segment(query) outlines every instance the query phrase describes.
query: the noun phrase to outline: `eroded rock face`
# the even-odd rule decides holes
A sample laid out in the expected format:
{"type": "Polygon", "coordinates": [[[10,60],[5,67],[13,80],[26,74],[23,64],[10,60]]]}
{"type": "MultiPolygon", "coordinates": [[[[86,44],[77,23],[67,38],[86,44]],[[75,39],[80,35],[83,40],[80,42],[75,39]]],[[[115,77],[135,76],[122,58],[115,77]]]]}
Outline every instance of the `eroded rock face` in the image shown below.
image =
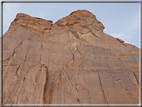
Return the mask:
{"type": "Polygon", "coordinates": [[[139,104],[139,50],[136,46],[126,43],[122,40],[113,37],[104,33],[103,32],[104,27],[102,23],[96,19],[95,15],[86,10],[79,10],[73,12],[69,15],[59,20],[53,24],[52,21],[33,17],[22,13],[17,14],[16,18],[11,24],[9,29],[3,36],[3,103],[6,104],[139,104]]]}

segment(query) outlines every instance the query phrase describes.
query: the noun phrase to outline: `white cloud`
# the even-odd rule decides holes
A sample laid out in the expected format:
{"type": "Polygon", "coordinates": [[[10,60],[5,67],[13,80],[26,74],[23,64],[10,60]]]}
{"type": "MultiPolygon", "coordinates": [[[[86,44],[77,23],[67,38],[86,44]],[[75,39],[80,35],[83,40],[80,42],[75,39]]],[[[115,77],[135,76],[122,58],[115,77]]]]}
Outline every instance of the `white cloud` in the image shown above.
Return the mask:
{"type": "Polygon", "coordinates": [[[132,37],[122,33],[116,33],[118,34],[111,34],[113,37],[122,39],[123,40],[130,39],[132,37]]]}
{"type": "MultiPolygon", "coordinates": [[[[112,37],[113,35],[113,37],[121,39],[126,43],[132,44],[130,41],[132,38],[132,37],[127,35],[123,33],[117,33],[115,34],[111,34],[112,37]]],[[[136,45],[134,42],[133,44],[136,45]]]]}
{"type": "Polygon", "coordinates": [[[116,33],[118,34],[114,34],[110,35],[113,36],[113,37],[122,39],[125,43],[128,43],[136,46],[139,47],[137,43],[135,41],[134,43],[134,38],[125,34],[121,33],[116,33]]]}

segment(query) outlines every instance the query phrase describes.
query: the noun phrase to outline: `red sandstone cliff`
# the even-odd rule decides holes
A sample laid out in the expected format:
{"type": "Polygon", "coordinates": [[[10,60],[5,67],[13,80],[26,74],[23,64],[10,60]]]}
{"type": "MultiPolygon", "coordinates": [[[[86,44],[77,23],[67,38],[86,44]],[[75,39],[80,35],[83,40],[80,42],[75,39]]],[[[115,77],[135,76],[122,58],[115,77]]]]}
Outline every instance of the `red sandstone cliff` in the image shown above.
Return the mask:
{"type": "Polygon", "coordinates": [[[73,12],[69,15],[59,20],[55,23],[49,20],[45,20],[40,18],[32,17],[26,14],[19,13],[11,24],[8,31],[3,35],[3,103],[6,104],[139,104],[139,50],[136,46],[126,43],[122,40],[113,37],[103,32],[104,27],[102,23],[96,19],[96,16],[86,10],[79,10],[73,12]]]}

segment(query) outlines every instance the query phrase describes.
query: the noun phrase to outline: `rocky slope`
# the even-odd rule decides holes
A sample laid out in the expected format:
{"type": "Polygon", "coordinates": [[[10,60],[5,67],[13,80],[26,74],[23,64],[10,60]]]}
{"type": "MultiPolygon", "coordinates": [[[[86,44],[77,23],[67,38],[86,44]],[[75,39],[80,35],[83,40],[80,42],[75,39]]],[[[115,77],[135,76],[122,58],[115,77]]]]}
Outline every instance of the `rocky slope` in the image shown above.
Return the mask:
{"type": "Polygon", "coordinates": [[[45,20],[40,18],[32,17],[28,15],[23,13],[19,13],[11,24],[8,31],[3,35],[3,103],[6,104],[139,104],[139,50],[136,46],[126,43],[118,38],[115,38],[103,32],[104,27],[102,23],[96,19],[96,16],[86,10],[79,10],[73,12],[69,15],[59,20],[55,23],[49,20],[45,20]]]}

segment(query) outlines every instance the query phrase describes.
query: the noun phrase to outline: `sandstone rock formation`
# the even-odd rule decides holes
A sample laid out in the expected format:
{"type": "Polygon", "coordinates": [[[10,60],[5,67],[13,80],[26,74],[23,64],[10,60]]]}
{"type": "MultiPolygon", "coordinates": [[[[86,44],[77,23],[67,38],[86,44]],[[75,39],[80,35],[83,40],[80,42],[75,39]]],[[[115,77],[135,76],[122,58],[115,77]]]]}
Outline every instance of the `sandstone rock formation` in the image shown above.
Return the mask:
{"type": "Polygon", "coordinates": [[[115,38],[103,32],[104,27],[102,23],[96,19],[96,16],[86,10],[79,10],[73,12],[69,15],[59,20],[55,23],[49,20],[45,20],[40,18],[32,17],[28,15],[23,13],[19,13],[11,24],[8,31],[3,35],[3,104],[139,104],[139,50],[136,46],[126,43],[122,40],[118,38],[115,38]]]}

